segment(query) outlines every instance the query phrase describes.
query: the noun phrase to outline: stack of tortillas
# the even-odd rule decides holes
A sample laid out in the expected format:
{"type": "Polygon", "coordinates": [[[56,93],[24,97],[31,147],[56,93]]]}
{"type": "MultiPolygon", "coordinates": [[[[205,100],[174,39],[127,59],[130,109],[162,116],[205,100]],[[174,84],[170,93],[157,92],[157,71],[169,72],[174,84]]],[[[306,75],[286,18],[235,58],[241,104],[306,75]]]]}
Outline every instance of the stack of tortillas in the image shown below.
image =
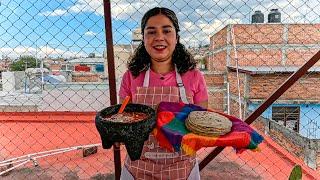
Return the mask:
{"type": "Polygon", "coordinates": [[[185,124],[187,129],[196,134],[206,136],[218,136],[223,135],[231,131],[232,123],[229,119],[217,113],[205,111],[192,111],[186,120],[185,124]]]}

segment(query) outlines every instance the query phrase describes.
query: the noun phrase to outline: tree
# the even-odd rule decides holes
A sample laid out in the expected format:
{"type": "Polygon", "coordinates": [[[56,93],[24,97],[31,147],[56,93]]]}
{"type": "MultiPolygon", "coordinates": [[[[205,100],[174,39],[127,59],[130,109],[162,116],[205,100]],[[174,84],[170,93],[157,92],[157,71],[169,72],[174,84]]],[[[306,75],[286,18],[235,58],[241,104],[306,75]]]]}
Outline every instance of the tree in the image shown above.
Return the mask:
{"type": "Polygon", "coordinates": [[[29,56],[23,56],[17,61],[13,62],[10,66],[10,70],[13,71],[25,71],[27,67],[28,68],[33,68],[37,67],[38,63],[39,65],[39,60],[37,65],[37,61],[35,57],[29,56]]]}

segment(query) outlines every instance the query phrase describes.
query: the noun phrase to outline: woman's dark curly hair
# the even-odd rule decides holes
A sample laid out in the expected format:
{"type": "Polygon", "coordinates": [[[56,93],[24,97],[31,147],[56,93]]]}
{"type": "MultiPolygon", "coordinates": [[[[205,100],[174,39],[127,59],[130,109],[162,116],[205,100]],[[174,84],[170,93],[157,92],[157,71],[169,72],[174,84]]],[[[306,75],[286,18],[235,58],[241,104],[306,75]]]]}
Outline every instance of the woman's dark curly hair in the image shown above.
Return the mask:
{"type": "MultiPolygon", "coordinates": [[[[165,15],[173,24],[176,31],[177,43],[174,51],[172,56],[172,60],[174,64],[176,64],[179,73],[182,74],[186,72],[195,68],[196,66],[196,62],[192,55],[187,51],[184,45],[180,43],[180,38],[178,32],[180,31],[179,27],[178,20],[175,13],[171,10],[167,8],[160,7],[156,7],[146,12],[142,19],[141,24],[141,29],[142,35],[143,35],[146,24],[150,17],[155,16],[159,14],[165,15]]],[[[147,52],[146,50],[143,42],[141,42],[135,51],[133,56],[130,59],[128,63],[128,68],[135,78],[137,76],[143,71],[147,70],[150,65],[151,61],[151,57],[150,56],[147,52]]]]}

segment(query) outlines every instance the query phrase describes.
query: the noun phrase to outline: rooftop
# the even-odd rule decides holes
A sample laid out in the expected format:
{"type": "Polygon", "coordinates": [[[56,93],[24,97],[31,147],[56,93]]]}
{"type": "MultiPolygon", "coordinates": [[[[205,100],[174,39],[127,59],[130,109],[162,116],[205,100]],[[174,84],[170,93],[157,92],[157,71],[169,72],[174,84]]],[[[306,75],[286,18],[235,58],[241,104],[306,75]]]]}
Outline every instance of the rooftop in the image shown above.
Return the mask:
{"type": "MultiPolygon", "coordinates": [[[[2,138],[1,143],[6,143],[5,148],[0,150],[2,155],[13,158],[28,154],[37,153],[39,154],[31,156],[37,158],[38,168],[33,166],[32,162],[27,163],[24,170],[18,168],[10,173],[6,178],[10,178],[25,177],[24,172],[29,171],[28,177],[40,177],[63,178],[63,175],[73,173],[77,176],[83,178],[87,178],[99,176],[113,176],[113,153],[112,149],[102,149],[100,144],[101,140],[94,124],[95,112],[88,112],[84,113],[78,112],[33,112],[9,113],[0,113],[0,119],[3,121],[0,125],[0,132],[4,132],[2,138]],[[92,145],[98,146],[98,152],[84,158],[80,151],[84,147],[92,145]],[[39,152],[49,151],[54,152],[45,157],[41,157],[39,152]],[[21,139],[15,137],[24,137],[24,142],[21,144],[21,139]],[[70,169],[75,169],[75,172],[69,172],[70,169]]],[[[292,169],[295,164],[302,164],[303,172],[303,179],[315,179],[317,176],[317,172],[304,165],[300,160],[290,154],[281,147],[275,143],[270,138],[265,136],[265,141],[259,146],[261,151],[255,152],[248,150],[237,155],[231,147],[225,149],[221,154],[207,165],[201,172],[201,178],[206,179],[218,178],[221,179],[230,179],[234,177],[241,179],[280,179],[286,179],[289,175],[292,169]]],[[[207,148],[199,150],[197,154],[199,159],[203,159],[213,148],[207,148]]],[[[121,152],[122,163],[123,162],[126,152],[122,145],[121,152]]]]}
{"type": "MultiPolygon", "coordinates": [[[[301,67],[298,66],[240,66],[239,68],[238,66],[239,72],[251,74],[266,74],[283,73],[292,73],[296,71],[301,67]]],[[[320,67],[311,67],[308,71],[308,72],[312,72],[319,73],[320,71],[320,67]]],[[[228,69],[232,71],[236,71],[237,69],[237,67],[233,66],[228,66],[228,69]]]]}

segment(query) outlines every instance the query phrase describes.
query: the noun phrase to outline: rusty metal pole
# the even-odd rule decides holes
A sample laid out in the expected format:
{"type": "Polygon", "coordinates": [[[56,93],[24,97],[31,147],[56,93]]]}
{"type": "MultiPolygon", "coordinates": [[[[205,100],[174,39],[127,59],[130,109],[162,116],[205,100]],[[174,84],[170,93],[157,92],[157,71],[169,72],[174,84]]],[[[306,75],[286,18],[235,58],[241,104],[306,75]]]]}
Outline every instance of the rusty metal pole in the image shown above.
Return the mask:
{"type": "MultiPolygon", "coordinates": [[[[271,96],[266,100],[252,113],[249,116],[245,121],[248,124],[250,124],[260,116],[271,104],[275,101],[287,90],[300,78],[307,73],[308,69],[309,69],[316,63],[317,63],[320,58],[320,51],[318,51],[314,56],[301,67],[284,82],[275,92],[273,92],[271,96]]],[[[199,166],[200,170],[201,170],[221,152],[223,151],[224,147],[217,147],[200,162],[199,166]]]]}
{"type": "MultiPolygon", "coordinates": [[[[113,44],[112,31],[112,26],[111,9],[110,0],[103,0],[104,12],[105,30],[107,49],[107,56],[109,87],[110,99],[111,105],[113,105],[117,104],[116,85],[115,71],[114,58],[113,44]]],[[[120,147],[119,143],[114,143],[113,147],[114,153],[114,159],[115,175],[115,179],[118,180],[120,179],[121,171],[121,162],[120,151],[120,147]]]]}

